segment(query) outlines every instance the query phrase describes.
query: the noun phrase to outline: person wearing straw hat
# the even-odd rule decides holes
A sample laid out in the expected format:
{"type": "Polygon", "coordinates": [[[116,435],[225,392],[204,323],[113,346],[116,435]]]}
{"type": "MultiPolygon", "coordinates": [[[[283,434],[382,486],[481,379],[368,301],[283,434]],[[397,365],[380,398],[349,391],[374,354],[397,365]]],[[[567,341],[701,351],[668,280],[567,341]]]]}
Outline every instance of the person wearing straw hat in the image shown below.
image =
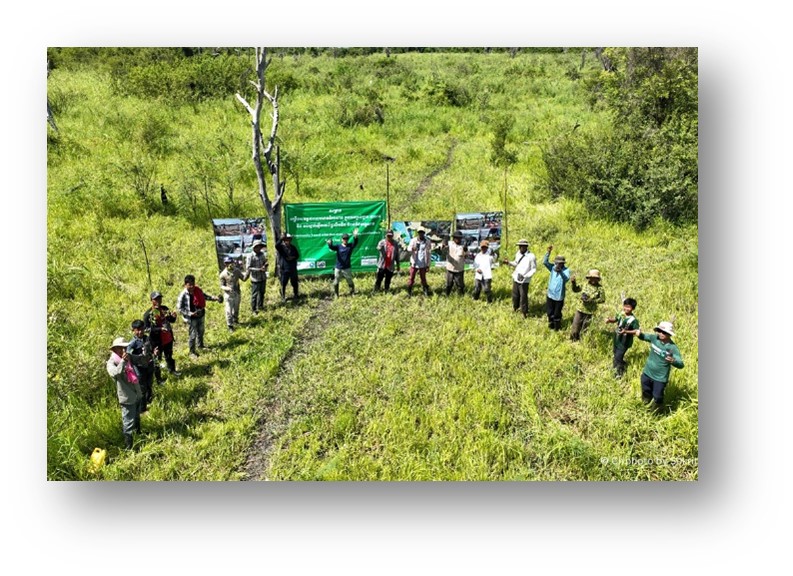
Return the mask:
{"type": "Polygon", "coordinates": [[[451,243],[444,239],[441,245],[441,253],[446,259],[446,281],[445,292],[446,296],[450,295],[455,285],[460,295],[464,295],[464,280],[465,258],[467,247],[462,243],[463,233],[458,230],[453,233],[451,243]]]}
{"type": "Polygon", "coordinates": [[[597,310],[598,304],[605,302],[605,292],[601,284],[601,276],[599,270],[595,269],[591,269],[586,275],[587,283],[583,286],[577,285],[575,277],[571,277],[571,285],[573,292],[581,292],[580,302],[575,313],[571,329],[570,339],[574,341],[578,341],[582,332],[587,328],[593,315],[597,310]]]}
{"type": "Polygon", "coordinates": [[[241,299],[240,281],[246,281],[249,275],[240,271],[235,262],[231,257],[226,257],[224,260],[225,269],[219,273],[219,279],[220,287],[224,300],[227,328],[232,333],[239,322],[239,311],[241,299]]]}
{"type": "Polygon", "coordinates": [[[475,257],[473,265],[474,269],[474,288],[472,296],[474,300],[478,300],[483,289],[486,296],[487,304],[492,303],[492,269],[495,259],[493,255],[489,252],[489,240],[482,240],[479,246],[479,251],[475,257]]]}
{"type": "Polygon", "coordinates": [[[384,239],[380,240],[377,246],[378,256],[376,278],[374,287],[374,291],[377,292],[381,289],[381,284],[385,278],[384,290],[387,294],[390,290],[390,284],[394,273],[400,271],[400,248],[398,243],[394,241],[394,230],[388,230],[384,239]]]}
{"type": "Polygon", "coordinates": [[[512,275],[512,296],[513,312],[520,310],[524,318],[528,318],[528,291],[531,277],[536,273],[536,258],[534,254],[528,250],[529,244],[526,239],[520,239],[516,244],[518,250],[513,261],[504,260],[504,264],[508,265],[515,268],[512,275]]]}
{"type": "Polygon", "coordinates": [[[106,363],[106,369],[111,378],[115,381],[118,401],[121,407],[122,425],[122,431],[125,445],[125,449],[131,449],[133,445],[133,432],[141,432],[140,423],[140,403],[142,395],[137,376],[127,350],[130,342],[125,341],[123,337],[118,337],[112,343],[110,347],[111,354],[106,363]]]}
{"type": "Polygon", "coordinates": [[[411,297],[416,274],[418,272],[421,282],[424,295],[429,297],[429,286],[426,279],[426,273],[429,268],[431,260],[432,242],[426,236],[427,229],[420,225],[416,230],[417,236],[411,239],[408,249],[410,256],[410,269],[407,287],[408,293],[411,297]]]}
{"type": "Polygon", "coordinates": [[[546,308],[549,328],[553,330],[561,330],[562,312],[564,304],[566,284],[573,277],[570,270],[566,265],[566,261],[564,256],[557,255],[554,259],[554,263],[550,264],[550,255],[554,245],[549,245],[543,260],[543,264],[550,272],[546,301],[546,308]]]}
{"type": "Polygon", "coordinates": [[[251,287],[251,310],[255,316],[260,310],[264,311],[264,307],[266,284],[266,276],[268,265],[264,244],[259,238],[252,244],[252,252],[247,255],[246,260],[246,274],[249,275],[251,287]]]}
{"type": "Polygon", "coordinates": [[[641,377],[642,401],[647,404],[656,411],[660,411],[663,406],[664,391],[668,383],[672,366],[681,370],[684,366],[680,351],[672,339],[675,335],[672,322],[662,321],[654,329],[655,334],[646,334],[637,329],[629,332],[641,340],[648,342],[651,347],[641,377]]]}

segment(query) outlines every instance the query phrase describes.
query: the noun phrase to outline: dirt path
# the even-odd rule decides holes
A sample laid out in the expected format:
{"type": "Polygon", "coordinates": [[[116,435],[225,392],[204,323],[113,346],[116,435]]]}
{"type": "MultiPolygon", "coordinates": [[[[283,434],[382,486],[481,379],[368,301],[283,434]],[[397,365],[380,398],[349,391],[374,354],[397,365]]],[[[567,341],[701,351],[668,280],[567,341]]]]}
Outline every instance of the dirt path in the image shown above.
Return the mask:
{"type": "Polygon", "coordinates": [[[409,210],[421,197],[437,175],[448,168],[451,164],[454,151],[458,143],[456,139],[451,139],[448,151],[444,163],[436,168],[424,178],[414,192],[407,197],[404,202],[400,203],[396,208],[396,212],[409,210]]]}
{"type": "Polygon", "coordinates": [[[281,362],[281,367],[274,381],[271,399],[262,405],[262,412],[257,425],[258,430],[256,438],[249,449],[245,466],[246,480],[266,480],[265,474],[274,445],[274,441],[283,430],[286,425],[283,418],[284,404],[281,398],[281,384],[284,377],[291,371],[292,367],[310,347],[310,343],[319,338],[326,328],[328,315],[327,310],[333,301],[328,298],[321,298],[303,328],[296,336],[295,341],[281,362]]]}
{"type": "MultiPolygon", "coordinates": [[[[271,399],[262,406],[262,414],[259,419],[257,436],[248,452],[245,466],[246,480],[266,480],[265,475],[274,445],[274,440],[283,432],[282,428],[286,425],[283,418],[284,404],[281,399],[281,383],[284,375],[290,372],[293,366],[310,346],[325,330],[328,316],[326,312],[332,301],[323,297],[319,302],[304,327],[297,335],[294,343],[282,360],[279,372],[274,381],[271,399]]],[[[451,139],[445,161],[424,178],[416,189],[399,207],[409,209],[420,199],[435,177],[450,166],[457,143],[457,139],[451,139]]]]}

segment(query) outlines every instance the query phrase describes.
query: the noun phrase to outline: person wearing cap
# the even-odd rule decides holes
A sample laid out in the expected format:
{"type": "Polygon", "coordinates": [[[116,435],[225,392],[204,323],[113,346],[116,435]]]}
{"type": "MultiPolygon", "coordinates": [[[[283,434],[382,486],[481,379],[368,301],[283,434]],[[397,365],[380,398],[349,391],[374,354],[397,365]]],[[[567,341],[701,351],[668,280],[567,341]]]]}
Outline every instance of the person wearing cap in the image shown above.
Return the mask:
{"type": "Polygon", "coordinates": [[[513,312],[520,310],[524,318],[528,318],[528,291],[531,278],[536,272],[536,258],[534,254],[528,250],[529,244],[526,239],[521,239],[516,243],[517,249],[514,261],[504,260],[504,263],[514,268],[512,276],[513,281],[512,288],[512,296],[513,312]]]}
{"type": "Polygon", "coordinates": [[[597,310],[598,304],[605,302],[605,292],[601,284],[601,276],[599,270],[595,269],[591,269],[586,275],[587,283],[583,286],[578,285],[574,276],[571,279],[571,285],[573,292],[581,293],[580,302],[575,313],[571,329],[570,339],[574,341],[578,341],[582,332],[587,328],[593,315],[597,310]]]}
{"type": "Polygon", "coordinates": [[[377,269],[374,290],[376,292],[380,290],[384,278],[385,280],[384,289],[387,294],[390,290],[390,284],[394,273],[400,271],[400,249],[398,243],[394,241],[394,234],[393,230],[387,230],[385,238],[380,241],[377,246],[378,256],[377,269]]]}
{"type": "Polygon", "coordinates": [[[566,283],[572,278],[570,270],[566,266],[565,257],[557,255],[554,259],[554,263],[550,264],[550,255],[554,246],[549,245],[543,260],[543,265],[549,270],[550,274],[546,298],[546,309],[549,328],[553,330],[561,330],[562,312],[564,303],[566,283]]]}
{"type": "Polygon", "coordinates": [[[287,283],[291,283],[294,297],[294,301],[298,299],[299,292],[299,288],[297,268],[297,263],[300,257],[299,250],[292,243],[293,238],[291,234],[286,233],[276,242],[275,247],[278,257],[277,263],[280,286],[280,292],[282,303],[286,300],[285,292],[287,283]]]}
{"type": "Polygon", "coordinates": [[[616,327],[613,344],[613,369],[617,378],[621,378],[624,374],[627,365],[624,359],[626,353],[633,343],[633,331],[639,328],[639,323],[634,314],[637,303],[635,299],[631,298],[625,298],[622,303],[622,313],[617,313],[614,318],[606,318],[605,323],[616,323],[616,327]]]}
{"type": "Polygon", "coordinates": [[[141,414],[147,411],[147,407],[153,400],[153,383],[155,368],[154,358],[158,352],[156,348],[152,349],[151,342],[144,330],[144,321],[137,319],[131,323],[131,329],[133,336],[126,349],[130,361],[135,371],[141,391],[141,395],[139,411],[141,414]]]}
{"type": "Polygon", "coordinates": [[[252,246],[252,252],[247,255],[246,262],[246,273],[249,275],[251,287],[251,305],[252,313],[256,314],[264,309],[266,282],[266,275],[268,264],[264,244],[261,240],[256,240],[252,246]]]}
{"type": "Polygon", "coordinates": [[[358,229],[353,229],[353,242],[349,243],[350,234],[344,233],[341,237],[341,244],[334,244],[331,238],[326,239],[328,248],[336,253],[336,261],[334,271],[333,289],[336,297],[339,295],[339,282],[341,277],[344,277],[350,289],[350,295],[355,294],[355,288],[351,268],[351,255],[357,244],[358,229]]]}
{"type": "Polygon", "coordinates": [[[140,423],[140,403],[142,395],[137,376],[131,363],[127,348],[131,344],[122,337],[117,337],[110,346],[111,354],[106,363],[106,369],[111,378],[115,381],[118,401],[121,407],[122,425],[122,431],[125,445],[125,449],[131,449],[133,445],[133,432],[141,432],[140,423]]]}
{"type": "Polygon", "coordinates": [[[143,318],[145,330],[149,335],[153,348],[158,348],[157,361],[155,365],[155,376],[158,383],[162,383],[163,379],[159,363],[164,355],[168,371],[175,376],[179,376],[173,356],[174,335],[171,323],[177,320],[177,314],[170,311],[168,307],[162,304],[162,295],[159,291],[155,291],[150,294],[151,308],[144,313],[143,318]]]}
{"type": "Polygon", "coordinates": [[[467,252],[467,248],[462,242],[463,234],[459,230],[454,232],[451,243],[444,239],[441,245],[441,253],[446,259],[446,281],[445,292],[446,296],[450,295],[455,285],[460,295],[464,295],[464,277],[465,257],[467,252]]]}
{"type": "Polygon", "coordinates": [[[219,277],[220,286],[224,299],[227,327],[230,332],[234,331],[235,326],[239,323],[239,312],[241,297],[240,281],[246,281],[249,275],[240,271],[232,258],[226,257],[224,260],[225,269],[220,272],[219,277]]]}
{"type": "Polygon", "coordinates": [[[485,296],[488,304],[492,302],[492,269],[495,259],[493,255],[489,252],[489,240],[483,240],[479,246],[479,251],[475,257],[473,265],[474,271],[474,289],[472,295],[474,300],[478,300],[481,292],[484,289],[485,296]]]}
{"type": "Polygon", "coordinates": [[[217,297],[204,293],[201,288],[197,286],[194,275],[189,274],[184,277],[184,288],[177,298],[176,307],[188,327],[189,337],[188,341],[190,354],[197,357],[199,348],[204,349],[205,314],[206,301],[222,302],[222,297],[217,297]]]}
{"type": "Polygon", "coordinates": [[[416,230],[417,236],[411,239],[408,249],[410,256],[410,269],[407,287],[409,296],[411,296],[416,274],[418,272],[422,286],[424,295],[429,297],[429,286],[426,279],[426,274],[431,262],[431,258],[432,242],[426,236],[426,229],[420,225],[416,230]]]}
{"type": "Polygon", "coordinates": [[[675,335],[672,322],[665,321],[659,323],[654,329],[655,334],[644,333],[637,329],[629,332],[641,340],[648,342],[650,346],[650,350],[641,377],[642,401],[657,411],[662,410],[664,391],[667,385],[672,367],[682,369],[684,365],[680,351],[672,339],[675,335]]]}

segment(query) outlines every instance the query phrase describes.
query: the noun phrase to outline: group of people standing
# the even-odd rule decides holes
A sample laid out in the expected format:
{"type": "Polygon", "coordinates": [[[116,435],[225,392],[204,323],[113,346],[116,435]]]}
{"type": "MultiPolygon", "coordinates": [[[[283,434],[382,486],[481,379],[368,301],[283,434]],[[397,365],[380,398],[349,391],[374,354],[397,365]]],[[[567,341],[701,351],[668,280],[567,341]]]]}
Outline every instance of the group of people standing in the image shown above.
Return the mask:
{"type": "MultiPolygon", "coordinates": [[[[173,324],[179,316],[162,303],[162,293],[155,291],[150,294],[151,307],[131,324],[132,338],[128,341],[121,337],[115,339],[110,348],[111,354],[107,361],[107,372],[115,381],[122,414],[122,427],[126,449],[133,446],[133,433],[140,432],[140,418],[154,398],[153,382],[163,383],[162,359],[169,373],[179,376],[173,356],[173,324]]],[[[224,268],[219,274],[220,294],[216,297],[206,293],[197,285],[193,274],[185,275],[183,289],[177,298],[176,309],[188,327],[189,354],[195,358],[204,347],[204,322],[206,301],[224,302],[227,327],[231,332],[239,322],[241,295],[240,282],[251,281],[251,310],[254,315],[264,308],[268,262],[262,241],[256,241],[241,270],[231,258],[224,258],[224,268]]],[[[613,343],[613,368],[616,377],[621,378],[626,370],[625,356],[635,337],[650,344],[650,351],[641,378],[642,400],[658,411],[663,405],[664,389],[668,383],[671,367],[683,368],[683,361],[679,349],[673,341],[674,333],[672,322],[660,322],[650,334],[641,332],[634,312],[637,305],[635,298],[623,298],[621,312],[604,320],[616,325],[613,343]]],[[[549,245],[542,261],[549,274],[545,305],[549,330],[561,330],[567,282],[579,297],[571,326],[570,339],[577,342],[606,298],[599,269],[591,269],[585,276],[586,282],[580,285],[561,254],[551,259],[553,246],[549,245]]],[[[528,241],[520,238],[514,258],[502,262],[512,268],[512,303],[514,312],[520,312],[525,319],[529,316],[528,296],[530,281],[537,271],[536,257],[529,249],[528,241]]],[[[465,293],[464,277],[467,249],[458,230],[449,240],[441,241],[440,251],[445,260],[445,294],[465,293]]],[[[411,257],[406,291],[411,296],[418,275],[425,297],[431,294],[426,274],[431,265],[432,242],[423,228],[419,228],[407,247],[411,257]]],[[[400,271],[400,246],[394,239],[394,231],[388,230],[377,246],[378,257],[374,291],[390,292],[393,276],[400,271]]],[[[297,266],[300,255],[289,234],[285,234],[275,244],[281,300],[286,300],[286,284],[291,284],[294,297],[299,298],[297,266]]],[[[336,253],[333,284],[334,295],[338,297],[340,280],[344,278],[352,295],[356,292],[351,269],[352,254],[358,243],[357,228],[352,235],[343,234],[339,245],[327,239],[327,248],[336,253]]],[[[483,292],[488,303],[493,301],[492,290],[493,270],[496,260],[487,240],[483,240],[473,261],[474,286],[472,296],[477,301],[483,292]]]]}

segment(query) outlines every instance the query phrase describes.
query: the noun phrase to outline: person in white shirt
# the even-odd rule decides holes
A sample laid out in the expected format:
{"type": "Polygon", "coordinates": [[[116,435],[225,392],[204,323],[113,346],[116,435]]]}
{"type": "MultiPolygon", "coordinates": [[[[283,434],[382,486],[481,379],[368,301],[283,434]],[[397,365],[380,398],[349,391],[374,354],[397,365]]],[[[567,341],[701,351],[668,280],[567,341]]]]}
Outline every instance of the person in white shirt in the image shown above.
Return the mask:
{"type": "Polygon", "coordinates": [[[521,239],[517,242],[518,250],[513,261],[504,260],[504,264],[514,267],[515,269],[512,275],[513,280],[512,295],[513,310],[516,312],[520,310],[524,318],[528,318],[528,292],[530,280],[536,271],[536,258],[534,254],[528,251],[529,244],[526,239],[521,239]]]}
{"type": "Polygon", "coordinates": [[[409,276],[407,286],[409,296],[411,296],[416,274],[418,272],[422,286],[424,295],[429,297],[429,286],[427,282],[426,275],[428,269],[431,263],[432,242],[426,236],[427,229],[419,226],[416,231],[417,236],[412,239],[408,247],[408,251],[410,254],[410,263],[409,276]]]}
{"type": "Polygon", "coordinates": [[[494,262],[494,256],[489,253],[489,241],[483,240],[479,245],[480,252],[474,257],[474,282],[473,299],[478,300],[483,289],[488,303],[492,303],[492,266],[494,262]]]}

